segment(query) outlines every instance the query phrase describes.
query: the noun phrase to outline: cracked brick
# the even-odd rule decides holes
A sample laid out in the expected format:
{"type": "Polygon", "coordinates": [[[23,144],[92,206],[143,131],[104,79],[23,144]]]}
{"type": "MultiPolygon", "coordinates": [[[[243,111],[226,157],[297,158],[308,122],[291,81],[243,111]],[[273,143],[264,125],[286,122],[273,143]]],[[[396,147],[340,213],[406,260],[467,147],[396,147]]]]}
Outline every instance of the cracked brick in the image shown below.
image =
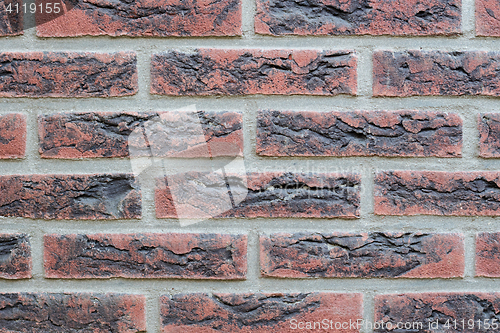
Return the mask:
{"type": "Polygon", "coordinates": [[[329,95],[346,94],[355,95],[357,86],[357,57],[353,51],[282,50],[234,49],[199,49],[192,53],[185,53],[174,51],[153,55],[151,63],[151,93],[163,95],[247,95],[251,94],[278,95],[329,95]]]}
{"type": "Polygon", "coordinates": [[[31,278],[32,261],[31,256],[31,247],[28,235],[24,234],[10,234],[0,233],[0,278],[7,279],[20,279],[31,278]]]}
{"type": "Polygon", "coordinates": [[[487,36],[500,37],[500,2],[493,0],[476,0],[475,3],[476,36],[487,36]]]}
{"type": "Polygon", "coordinates": [[[166,234],[98,234],[44,235],[44,255],[45,277],[50,278],[109,278],[113,277],[134,278],[165,278],[239,280],[245,279],[247,266],[246,259],[247,236],[243,235],[203,234],[187,234],[170,233],[166,234]]]}
{"type": "Polygon", "coordinates": [[[478,119],[479,141],[479,156],[485,158],[496,158],[500,157],[500,114],[492,113],[485,113],[483,114],[479,114],[477,118],[478,119]]]}
{"type": "Polygon", "coordinates": [[[464,251],[463,236],[459,234],[392,233],[384,233],[379,232],[358,234],[350,233],[333,233],[329,234],[311,233],[301,233],[291,234],[283,233],[260,237],[260,253],[261,275],[265,277],[292,278],[306,278],[331,277],[342,278],[352,277],[367,278],[373,277],[384,278],[450,278],[463,276],[464,270],[464,251]]]}
{"type": "Polygon", "coordinates": [[[14,36],[23,34],[23,11],[21,10],[17,11],[16,8],[22,8],[22,0],[0,0],[0,36],[14,36]],[[10,14],[7,10],[9,7],[12,11],[10,14]]]}
{"type": "Polygon", "coordinates": [[[8,114],[0,117],[0,159],[4,159],[21,158],[25,157],[26,143],[26,135],[27,129],[26,116],[21,114],[8,114]]]}
{"type": "Polygon", "coordinates": [[[418,157],[434,156],[443,157],[461,157],[462,137],[462,120],[457,114],[417,111],[399,111],[395,112],[377,111],[333,112],[295,112],[261,111],[258,116],[256,152],[262,156],[373,156],[418,157]]]}
{"type": "Polygon", "coordinates": [[[500,277],[500,233],[478,233],[476,236],[476,243],[475,264],[476,276],[491,277],[500,277]]]}

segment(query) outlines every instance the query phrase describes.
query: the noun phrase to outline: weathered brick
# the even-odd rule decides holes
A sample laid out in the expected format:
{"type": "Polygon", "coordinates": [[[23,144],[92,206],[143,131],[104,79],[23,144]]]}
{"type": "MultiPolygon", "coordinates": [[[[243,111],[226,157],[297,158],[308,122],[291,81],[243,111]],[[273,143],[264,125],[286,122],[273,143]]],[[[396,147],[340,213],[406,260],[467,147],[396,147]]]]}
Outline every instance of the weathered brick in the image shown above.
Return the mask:
{"type": "Polygon", "coordinates": [[[476,35],[481,36],[493,36],[497,37],[500,36],[500,3],[495,0],[475,0],[476,8],[475,14],[476,24],[476,35]]]}
{"type": "Polygon", "coordinates": [[[50,219],[132,219],[141,217],[141,195],[139,186],[131,175],[125,174],[96,174],[92,175],[20,175],[0,176],[0,216],[7,216],[50,219]]]}
{"type": "MultiPolygon", "coordinates": [[[[361,294],[321,293],[310,292],[312,293],[293,293],[220,294],[209,295],[204,293],[190,294],[181,294],[161,297],[161,316],[163,333],[179,333],[183,332],[202,333],[222,332],[233,333],[265,333],[272,332],[289,333],[299,331],[311,332],[326,328],[318,323],[327,324],[330,331],[335,329],[335,322],[346,323],[351,322],[355,323],[362,318],[363,307],[361,294]]],[[[359,332],[359,328],[354,328],[349,326],[335,330],[340,332],[359,332]]]]}
{"type": "Polygon", "coordinates": [[[373,332],[420,332],[424,333],[439,332],[497,332],[491,327],[485,330],[484,322],[495,318],[498,324],[498,310],[500,306],[500,293],[472,293],[466,292],[464,293],[418,293],[379,295],[375,296],[375,322],[380,323],[373,332]],[[396,329],[397,323],[402,323],[402,328],[396,329]],[[474,321],[473,325],[469,327],[469,320],[474,321]],[[408,327],[404,328],[404,323],[410,323],[408,327]],[[478,322],[481,321],[480,328],[478,322]]]}
{"type": "Polygon", "coordinates": [[[23,34],[23,19],[22,0],[0,0],[0,36],[13,36],[23,34]],[[12,11],[9,13],[8,8],[12,11]],[[17,7],[20,10],[16,10],[17,7]]]}
{"type": "Polygon", "coordinates": [[[357,57],[353,51],[284,50],[234,49],[200,49],[192,53],[183,53],[175,51],[153,55],[151,66],[151,93],[165,95],[226,95],[269,94],[288,95],[296,94],[307,95],[319,95],[356,94],[357,82],[357,57]]]}
{"type": "Polygon", "coordinates": [[[135,53],[127,52],[110,53],[42,52],[1,52],[0,57],[0,70],[2,74],[0,81],[0,97],[115,97],[135,94],[138,90],[136,60],[135,53]]]}
{"type": "Polygon", "coordinates": [[[486,158],[496,158],[500,157],[500,114],[492,113],[486,113],[484,114],[479,114],[477,120],[478,118],[479,142],[479,156],[486,158]]]}
{"type": "Polygon", "coordinates": [[[500,233],[480,233],[476,235],[476,257],[475,262],[476,276],[493,277],[500,277],[500,233]]]}
{"type": "Polygon", "coordinates": [[[407,111],[388,112],[384,111],[328,112],[293,112],[261,111],[258,116],[256,149],[258,154],[264,156],[408,156],[421,157],[428,156],[451,157],[461,156],[462,138],[462,121],[458,115],[437,112],[407,111]]]}
{"type": "Polygon", "coordinates": [[[247,266],[246,257],[247,237],[243,235],[203,234],[186,234],[171,233],[167,234],[98,234],[44,235],[44,249],[45,277],[50,278],[108,278],[112,277],[135,278],[171,278],[194,279],[213,279],[238,280],[245,279],[247,266]]]}
{"type": "Polygon", "coordinates": [[[370,1],[312,0],[301,1],[295,0],[257,0],[257,13],[255,19],[255,33],[277,35],[358,35],[362,34],[377,35],[448,35],[460,33],[461,17],[461,2],[457,0],[416,0],[396,1],[388,0],[370,1]]]}
{"type": "Polygon", "coordinates": [[[8,114],[0,117],[0,159],[17,158],[22,158],[25,156],[26,142],[26,133],[27,129],[26,116],[21,114],[8,114]]]}
{"type": "Polygon", "coordinates": [[[167,157],[201,157],[242,156],[243,146],[242,115],[238,113],[230,112],[203,112],[148,112],[144,113],[130,112],[113,113],[109,112],[63,113],[39,116],[38,121],[39,125],[40,153],[43,158],[73,158],[146,156],[167,157]]]}
{"type": "Polygon", "coordinates": [[[16,332],[25,333],[108,333],[130,333],[146,331],[145,308],[145,297],[140,295],[81,293],[21,293],[0,293],[0,333],[16,332]]]}
{"type": "Polygon", "coordinates": [[[401,97],[419,95],[475,95],[500,96],[500,79],[497,73],[500,62],[500,52],[472,51],[454,52],[434,51],[424,51],[412,50],[404,52],[378,51],[373,54],[373,95],[378,96],[397,96],[401,97]]]}
{"type": "Polygon", "coordinates": [[[283,173],[249,173],[245,175],[227,174],[225,178],[219,173],[210,173],[191,172],[183,174],[173,175],[157,180],[155,195],[156,213],[157,218],[176,218],[180,216],[187,218],[195,218],[199,215],[189,216],[200,211],[208,217],[230,218],[235,217],[253,218],[258,217],[295,217],[330,218],[335,217],[352,218],[359,217],[360,187],[360,176],[356,174],[305,174],[283,173]],[[228,189],[233,193],[231,202],[227,199],[228,189]],[[218,185],[221,189],[220,193],[214,190],[218,185]],[[236,200],[237,194],[241,200],[236,200]]]}
{"type": "Polygon", "coordinates": [[[375,214],[382,215],[440,215],[471,216],[476,215],[495,216],[500,215],[500,172],[445,172],[423,171],[388,171],[377,174],[375,181],[375,214]]]}
{"type": "Polygon", "coordinates": [[[364,278],[373,277],[396,278],[447,278],[463,276],[464,268],[464,251],[463,236],[458,234],[390,233],[378,233],[340,233],[322,234],[318,233],[276,234],[260,237],[260,249],[261,275],[268,277],[291,278],[320,277],[359,277],[364,278]]]}
{"type": "Polygon", "coordinates": [[[71,2],[73,8],[61,16],[57,17],[53,14],[37,13],[37,35],[43,37],[59,37],[89,35],[132,36],[230,36],[241,35],[241,0],[224,0],[211,2],[199,0],[180,1],[172,0],[161,0],[150,2],[107,2],[105,7],[98,3],[89,1],[71,2]]]}
{"type": "Polygon", "coordinates": [[[0,233],[0,278],[9,279],[16,279],[31,278],[32,259],[31,258],[31,248],[28,236],[25,234],[10,234],[0,233]]]}

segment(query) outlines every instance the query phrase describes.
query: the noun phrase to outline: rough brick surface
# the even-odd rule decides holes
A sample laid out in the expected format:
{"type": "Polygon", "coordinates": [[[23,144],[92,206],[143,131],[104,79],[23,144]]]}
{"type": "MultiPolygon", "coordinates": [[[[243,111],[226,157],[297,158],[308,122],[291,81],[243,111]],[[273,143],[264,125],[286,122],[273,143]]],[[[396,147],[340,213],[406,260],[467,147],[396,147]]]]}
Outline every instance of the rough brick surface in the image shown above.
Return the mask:
{"type": "Polygon", "coordinates": [[[475,0],[476,8],[475,14],[476,22],[476,34],[479,36],[500,36],[500,3],[495,0],[475,0]]]}
{"type": "Polygon", "coordinates": [[[26,142],[26,130],[27,132],[26,116],[21,114],[8,114],[0,117],[0,159],[11,158],[22,158],[25,156],[26,142]]]}
{"type": "Polygon", "coordinates": [[[410,111],[387,112],[383,111],[329,112],[291,112],[263,111],[259,113],[257,125],[257,154],[264,156],[411,156],[420,157],[429,156],[450,157],[461,156],[462,138],[462,121],[458,115],[434,112],[410,111]]]}
{"type": "Polygon", "coordinates": [[[257,14],[255,20],[255,31],[260,34],[283,35],[291,34],[302,35],[350,35],[359,34],[382,35],[447,35],[459,33],[461,21],[461,2],[457,0],[421,0],[394,1],[389,0],[373,1],[365,0],[361,1],[323,0],[318,1],[310,0],[303,1],[293,0],[257,0],[257,14]]]}
{"type": "Polygon", "coordinates": [[[138,91],[136,57],[134,53],[127,52],[107,53],[45,52],[30,52],[26,53],[14,52],[2,52],[0,56],[0,71],[2,75],[0,81],[0,97],[110,97],[132,95],[138,91]]]}
{"type": "Polygon", "coordinates": [[[43,158],[71,158],[147,156],[166,157],[202,157],[241,156],[243,151],[242,115],[234,112],[218,112],[149,112],[145,113],[129,112],[114,113],[108,112],[65,113],[40,116],[38,120],[39,125],[40,153],[43,158]]]}
{"type": "Polygon", "coordinates": [[[476,276],[495,277],[500,277],[500,233],[480,233],[476,235],[476,257],[475,262],[476,276]]]}
{"type": "Polygon", "coordinates": [[[20,10],[23,2],[20,0],[0,0],[0,6],[1,9],[0,14],[0,36],[11,36],[23,34],[23,10],[16,11],[16,4],[20,10]],[[10,14],[7,10],[8,9],[14,10],[10,14]]]}
{"type": "Polygon", "coordinates": [[[46,293],[1,293],[0,298],[0,333],[18,332],[23,333],[121,333],[132,333],[146,331],[145,308],[145,297],[138,295],[112,294],[77,293],[56,294],[46,293]]]}
{"type": "Polygon", "coordinates": [[[492,113],[487,113],[485,114],[479,114],[477,120],[478,118],[479,142],[479,155],[484,158],[496,158],[500,157],[500,114],[492,113]]]}
{"type": "Polygon", "coordinates": [[[500,81],[498,73],[500,66],[500,52],[470,51],[459,52],[425,51],[412,50],[405,52],[377,51],[373,56],[373,95],[378,96],[402,96],[425,95],[477,95],[500,96],[500,81]]]}
{"type": "Polygon", "coordinates": [[[262,275],[269,277],[294,278],[315,277],[338,277],[431,278],[447,278],[463,276],[464,268],[464,253],[463,236],[456,234],[447,234],[373,233],[368,234],[336,233],[329,234],[311,233],[299,233],[297,234],[276,234],[260,237],[261,250],[260,257],[262,275]]]}
{"type": "Polygon", "coordinates": [[[32,262],[31,255],[31,248],[28,236],[25,234],[4,234],[0,233],[0,278],[9,279],[16,279],[31,278],[31,272],[32,262]]]}
{"type": "Polygon", "coordinates": [[[183,53],[175,51],[153,55],[151,66],[151,93],[167,95],[227,95],[268,94],[289,95],[295,94],[308,95],[319,95],[356,94],[357,80],[357,58],[353,51],[282,50],[235,49],[200,49],[193,53],[183,53]]]}
{"type": "Polygon", "coordinates": [[[419,332],[423,333],[440,332],[495,332],[499,329],[484,329],[484,321],[495,319],[498,324],[498,313],[500,306],[500,294],[495,293],[410,293],[401,295],[393,294],[375,296],[375,321],[383,324],[383,328],[375,329],[374,332],[419,332]],[[422,323],[422,327],[415,326],[409,329],[395,329],[395,324],[408,323],[422,323]],[[393,324],[393,329],[387,329],[388,323],[393,324]],[[468,326],[470,320],[475,322],[473,326],[468,326]],[[477,320],[481,321],[481,329],[478,325],[477,320]],[[456,328],[454,321],[456,319],[456,328]]]}
{"type": "Polygon", "coordinates": [[[375,214],[384,215],[444,215],[467,216],[479,215],[494,216],[500,215],[500,173],[496,172],[443,172],[421,171],[390,171],[377,174],[375,181],[375,214]]]}
{"type": "Polygon", "coordinates": [[[141,196],[139,186],[130,174],[96,174],[94,175],[22,175],[0,176],[0,216],[7,216],[50,219],[118,219],[141,218],[141,196]]]}
{"type": "Polygon", "coordinates": [[[257,217],[299,217],[328,218],[333,217],[354,218],[359,216],[360,188],[360,176],[356,174],[304,174],[282,173],[250,173],[245,175],[227,174],[225,179],[221,174],[190,172],[185,174],[174,175],[157,181],[155,200],[156,208],[156,217],[161,218],[175,218],[179,216],[188,217],[191,210],[205,212],[206,216],[227,218],[236,217],[252,218],[257,217]],[[226,185],[233,194],[232,199],[226,210],[221,210],[226,204],[226,198],[228,191],[226,185]],[[241,199],[236,202],[234,193],[239,194],[241,199]],[[213,190],[218,186],[223,190],[219,193],[213,190]]]}
{"type": "MultiPolygon", "coordinates": [[[[223,332],[228,333],[265,333],[272,332],[289,333],[299,331],[310,332],[314,331],[306,328],[307,323],[327,321],[329,326],[331,322],[355,322],[362,317],[362,294],[312,293],[305,293],[285,294],[281,293],[267,294],[215,294],[211,295],[198,293],[200,294],[183,294],[161,297],[162,333],[180,333],[184,332],[203,333],[223,332]]],[[[359,330],[347,327],[347,329],[338,329],[339,332],[359,332],[359,330]]],[[[317,326],[315,331],[319,331],[317,326]]]]}
{"type": "Polygon", "coordinates": [[[246,273],[246,254],[247,240],[246,236],[240,235],[205,234],[136,234],[44,235],[44,248],[45,276],[49,278],[108,278],[113,277],[136,278],[171,278],[194,279],[245,279],[246,273]]]}

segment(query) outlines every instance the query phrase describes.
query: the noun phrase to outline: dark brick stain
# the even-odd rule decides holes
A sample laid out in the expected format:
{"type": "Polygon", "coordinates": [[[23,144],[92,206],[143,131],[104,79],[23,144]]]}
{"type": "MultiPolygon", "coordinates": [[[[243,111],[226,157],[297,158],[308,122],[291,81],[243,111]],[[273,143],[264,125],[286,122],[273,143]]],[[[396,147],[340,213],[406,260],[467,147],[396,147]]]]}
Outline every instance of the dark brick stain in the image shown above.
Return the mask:
{"type": "Polygon", "coordinates": [[[478,36],[500,36],[500,4],[495,0],[475,0],[475,6],[476,34],[478,36]]]}
{"type": "Polygon", "coordinates": [[[31,255],[31,248],[28,235],[24,234],[0,234],[0,278],[9,279],[31,278],[31,268],[32,264],[31,255]]]}

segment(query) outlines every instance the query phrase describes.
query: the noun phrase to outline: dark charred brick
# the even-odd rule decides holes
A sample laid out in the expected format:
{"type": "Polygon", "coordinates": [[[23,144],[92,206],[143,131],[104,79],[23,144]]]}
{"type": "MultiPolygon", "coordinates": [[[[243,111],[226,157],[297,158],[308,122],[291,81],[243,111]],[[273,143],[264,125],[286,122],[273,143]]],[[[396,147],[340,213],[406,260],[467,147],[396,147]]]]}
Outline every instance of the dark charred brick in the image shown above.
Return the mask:
{"type": "Polygon", "coordinates": [[[373,1],[365,0],[357,1],[325,0],[257,0],[257,14],[255,20],[255,33],[277,35],[358,35],[362,34],[377,35],[449,35],[459,33],[461,24],[461,2],[457,0],[409,0],[402,2],[388,0],[373,1]]]}
{"type": "Polygon", "coordinates": [[[493,277],[500,277],[500,233],[480,233],[476,235],[476,255],[475,262],[476,276],[493,277]]]}
{"type": "Polygon", "coordinates": [[[422,171],[389,171],[380,173],[375,177],[375,214],[382,215],[439,215],[472,216],[476,215],[487,216],[500,216],[500,173],[496,172],[444,172],[422,171]]]}
{"type": "Polygon", "coordinates": [[[135,94],[138,90],[136,60],[135,54],[130,52],[104,53],[48,52],[30,52],[26,53],[14,52],[1,52],[0,57],[0,97],[115,97],[135,94]]]}
{"type": "Polygon", "coordinates": [[[17,158],[22,158],[25,156],[26,142],[26,135],[27,129],[26,116],[19,114],[8,114],[0,117],[0,159],[17,158]]]}
{"type": "Polygon", "coordinates": [[[490,324],[490,329],[484,329],[484,323],[493,319],[500,320],[500,293],[410,293],[406,294],[375,295],[375,322],[379,322],[379,328],[373,332],[417,332],[421,333],[444,332],[497,332],[490,324]],[[395,329],[397,323],[410,323],[411,327],[395,329]],[[474,321],[474,325],[469,326],[469,320],[474,321]],[[388,330],[389,322],[392,327],[388,330]]]}
{"type": "Polygon", "coordinates": [[[157,218],[178,218],[217,217],[222,218],[243,217],[247,218],[264,217],[293,217],[330,218],[334,217],[351,218],[359,217],[360,189],[360,176],[356,174],[315,174],[269,173],[227,174],[225,179],[220,173],[212,173],[191,172],[169,176],[157,180],[155,199],[157,218]],[[233,193],[229,201],[228,191],[233,193]]]}
{"type": "Polygon", "coordinates": [[[321,277],[356,277],[367,278],[372,277],[395,278],[447,278],[463,276],[464,268],[464,251],[463,236],[458,234],[388,233],[378,233],[366,234],[340,233],[324,234],[316,233],[276,234],[260,237],[260,250],[261,274],[267,277],[290,278],[321,277]]]}
{"type": "Polygon", "coordinates": [[[293,112],[261,111],[259,115],[257,125],[257,154],[264,156],[404,156],[423,157],[428,156],[451,157],[461,156],[462,138],[462,121],[458,115],[434,112],[412,111],[399,111],[395,112],[377,111],[333,112],[293,112]]]}
{"type": "Polygon", "coordinates": [[[492,113],[487,113],[478,115],[479,143],[479,156],[486,158],[496,158],[500,157],[500,114],[492,113]]]}
{"type": "Polygon", "coordinates": [[[145,297],[141,295],[83,293],[26,293],[0,293],[0,332],[5,333],[13,332],[26,333],[120,333],[146,332],[145,307],[145,297]]]}
{"type": "Polygon", "coordinates": [[[181,1],[161,0],[149,2],[129,1],[110,1],[103,3],[88,1],[70,1],[73,7],[62,16],[54,17],[54,14],[37,13],[37,35],[43,37],[59,37],[88,35],[133,36],[230,36],[241,35],[241,0],[225,0],[212,2],[197,0],[181,1]]]}
{"type": "Polygon", "coordinates": [[[28,236],[25,234],[4,234],[0,233],[0,278],[9,279],[18,279],[31,278],[32,259],[31,258],[31,248],[28,236]]]}
{"type": "Polygon", "coordinates": [[[50,278],[108,278],[112,277],[135,278],[163,278],[245,280],[247,266],[246,257],[247,237],[243,235],[201,234],[184,234],[171,233],[167,234],[101,234],[83,235],[79,234],[65,235],[44,235],[44,247],[45,277],[50,278]]]}
{"type": "Polygon", "coordinates": [[[236,49],[227,50],[221,49],[201,49],[191,53],[183,53],[175,51],[153,55],[151,66],[151,93],[165,95],[246,95],[250,94],[279,95],[319,95],[356,94],[357,82],[357,57],[353,51],[282,50],[236,49]]]}
{"type": "MultiPolygon", "coordinates": [[[[286,294],[282,293],[230,294],[212,294],[198,293],[196,294],[181,294],[161,297],[161,316],[163,333],[181,332],[204,333],[222,332],[227,333],[267,333],[271,332],[290,333],[300,330],[310,332],[314,330],[305,329],[307,325],[312,325],[325,319],[332,322],[355,322],[363,317],[362,294],[320,293],[300,293],[286,294]]],[[[340,331],[342,332],[360,332],[352,327],[340,331]]],[[[319,330],[317,325],[314,331],[319,330]]]]}
{"type": "Polygon", "coordinates": [[[476,24],[476,34],[479,36],[491,36],[500,37],[500,3],[495,0],[475,0],[476,8],[475,14],[476,24]]]}
{"type": "Polygon", "coordinates": [[[160,157],[203,157],[242,156],[243,146],[242,115],[234,112],[149,112],[145,113],[129,112],[114,113],[108,112],[62,113],[40,116],[38,120],[39,125],[40,153],[43,158],[60,158],[129,157],[153,156],[160,157]]]}
{"type": "Polygon", "coordinates": [[[22,6],[23,2],[20,0],[0,0],[0,36],[13,36],[23,34],[23,13],[22,6]],[[10,8],[11,12],[8,11],[10,8]]]}
{"type": "Polygon", "coordinates": [[[373,54],[373,95],[378,96],[397,96],[401,97],[419,95],[471,95],[500,96],[500,56],[500,52],[470,51],[459,52],[425,51],[412,50],[404,52],[378,51],[373,54]]]}
{"type": "Polygon", "coordinates": [[[136,183],[132,175],[124,174],[95,174],[93,175],[20,175],[0,176],[0,216],[26,217],[36,219],[132,219],[141,217],[141,195],[138,183],[136,183]]]}

